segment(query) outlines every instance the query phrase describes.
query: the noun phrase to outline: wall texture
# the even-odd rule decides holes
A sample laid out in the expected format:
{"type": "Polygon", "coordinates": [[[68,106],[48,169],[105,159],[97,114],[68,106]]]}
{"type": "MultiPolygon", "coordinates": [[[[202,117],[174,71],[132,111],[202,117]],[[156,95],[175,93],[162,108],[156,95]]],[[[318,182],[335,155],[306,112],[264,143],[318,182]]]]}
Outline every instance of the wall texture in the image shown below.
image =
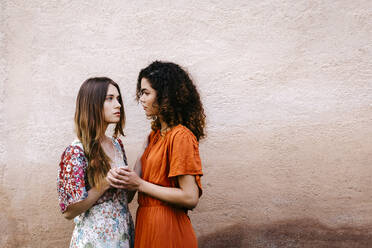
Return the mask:
{"type": "MultiPolygon", "coordinates": [[[[0,217],[1,247],[67,247],[74,223],[63,219],[58,209],[56,187],[56,174],[61,152],[73,139],[73,119],[75,99],[81,83],[90,76],[106,75],[118,82],[124,95],[127,118],[125,145],[132,165],[144,138],[149,131],[149,125],[142,110],[134,100],[136,78],[139,70],[155,59],[170,60],[185,66],[198,84],[208,117],[208,136],[200,145],[205,175],[203,179],[204,193],[198,206],[190,215],[202,247],[372,247],[372,2],[368,0],[312,1],[299,0],[225,1],[97,1],[36,1],[4,0],[1,4],[0,41],[0,217]]],[[[136,207],[134,203],[131,207],[134,214],[136,207]]]]}

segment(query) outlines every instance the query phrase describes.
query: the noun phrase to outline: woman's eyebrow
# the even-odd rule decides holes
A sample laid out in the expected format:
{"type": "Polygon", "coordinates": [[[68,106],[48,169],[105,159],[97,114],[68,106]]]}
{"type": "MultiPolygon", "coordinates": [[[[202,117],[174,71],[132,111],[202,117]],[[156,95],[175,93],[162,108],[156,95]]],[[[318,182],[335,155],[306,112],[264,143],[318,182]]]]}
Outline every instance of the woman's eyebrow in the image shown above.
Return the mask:
{"type": "MultiPolygon", "coordinates": [[[[106,97],[112,97],[110,96],[114,97],[115,97],[115,96],[114,94],[107,94],[106,97]]],[[[120,96],[119,94],[117,95],[116,96],[120,96]]]]}

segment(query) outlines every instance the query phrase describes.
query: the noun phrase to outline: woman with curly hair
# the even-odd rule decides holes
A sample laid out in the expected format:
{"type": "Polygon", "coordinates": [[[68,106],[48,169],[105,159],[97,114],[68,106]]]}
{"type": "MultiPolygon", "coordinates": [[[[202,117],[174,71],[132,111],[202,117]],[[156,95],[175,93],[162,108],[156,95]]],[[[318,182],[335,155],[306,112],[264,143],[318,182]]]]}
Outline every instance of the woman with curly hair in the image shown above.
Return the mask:
{"type": "Polygon", "coordinates": [[[81,86],[77,98],[75,116],[75,126],[77,138],[72,144],[67,147],[62,155],[57,180],[57,186],[59,198],[59,204],[64,217],[68,219],[74,219],[75,227],[69,247],[107,247],[128,248],[134,246],[134,227],[131,215],[128,209],[128,196],[126,190],[112,188],[106,178],[109,170],[114,167],[125,167],[127,163],[124,148],[118,136],[124,135],[123,130],[125,122],[125,114],[119,86],[109,78],[103,77],[87,79],[81,86]],[[108,137],[104,134],[109,124],[115,124],[113,137],[108,137]]]}
{"type": "Polygon", "coordinates": [[[140,71],[137,84],[137,99],[142,105],[147,116],[152,118],[152,131],[148,138],[147,146],[136,165],[135,171],[140,171],[141,177],[131,170],[127,168],[111,169],[107,177],[112,186],[139,191],[138,200],[139,206],[137,212],[135,236],[135,247],[157,247],[161,248],[174,247],[197,247],[197,239],[186,211],[195,208],[202,193],[200,177],[202,176],[202,171],[198,145],[198,141],[205,136],[205,113],[199,95],[194,84],[185,70],[173,63],[156,61],[140,71]]]}

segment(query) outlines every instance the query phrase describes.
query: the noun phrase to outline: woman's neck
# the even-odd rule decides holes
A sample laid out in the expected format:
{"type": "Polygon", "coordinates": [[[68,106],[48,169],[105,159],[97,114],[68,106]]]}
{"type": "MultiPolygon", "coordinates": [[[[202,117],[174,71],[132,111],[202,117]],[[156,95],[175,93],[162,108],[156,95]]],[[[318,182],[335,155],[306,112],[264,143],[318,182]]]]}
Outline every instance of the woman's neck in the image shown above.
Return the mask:
{"type": "Polygon", "coordinates": [[[161,125],[160,132],[161,134],[165,134],[170,128],[167,124],[167,123],[162,120],[160,117],[159,120],[161,125]]]}
{"type": "Polygon", "coordinates": [[[100,138],[100,142],[101,144],[108,143],[109,143],[110,140],[109,137],[108,138],[105,134],[104,136],[100,138]]]}

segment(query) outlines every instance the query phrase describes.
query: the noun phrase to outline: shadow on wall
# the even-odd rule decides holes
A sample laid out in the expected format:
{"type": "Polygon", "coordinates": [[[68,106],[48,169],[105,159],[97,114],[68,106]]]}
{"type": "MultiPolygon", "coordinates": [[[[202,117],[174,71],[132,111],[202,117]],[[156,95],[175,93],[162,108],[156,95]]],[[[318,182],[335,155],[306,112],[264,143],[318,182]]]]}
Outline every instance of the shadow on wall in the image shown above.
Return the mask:
{"type": "Polygon", "coordinates": [[[293,220],[256,226],[250,226],[244,223],[237,224],[208,235],[199,238],[199,248],[223,248],[232,247],[237,248],[241,247],[264,248],[354,248],[372,248],[372,226],[355,228],[347,227],[331,228],[314,220],[306,219],[301,220],[293,220]]]}

